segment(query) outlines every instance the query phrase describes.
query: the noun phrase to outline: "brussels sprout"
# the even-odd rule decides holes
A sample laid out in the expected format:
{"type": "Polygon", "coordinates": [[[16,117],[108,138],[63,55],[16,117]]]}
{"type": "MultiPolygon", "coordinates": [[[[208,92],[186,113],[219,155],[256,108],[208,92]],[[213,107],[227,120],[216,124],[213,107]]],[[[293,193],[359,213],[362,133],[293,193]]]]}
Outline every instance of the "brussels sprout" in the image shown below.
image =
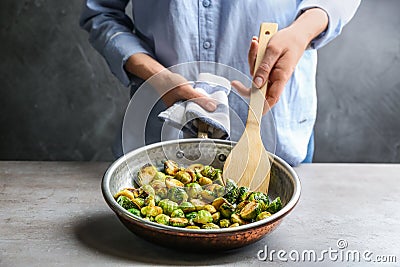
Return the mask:
{"type": "Polygon", "coordinates": [[[217,185],[224,186],[225,185],[223,180],[222,176],[215,178],[213,181],[214,184],[219,184],[217,185]]]}
{"type": "Polygon", "coordinates": [[[221,197],[225,194],[225,190],[224,186],[217,184],[212,184],[214,185],[213,190],[212,190],[215,196],[217,197],[221,197]]]}
{"type": "Polygon", "coordinates": [[[230,225],[229,228],[231,228],[240,226],[239,223],[234,223],[230,225]]]}
{"type": "Polygon", "coordinates": [[[220,219],[221,217],[220,212],[216,212],[212,214],[212,218],[214,223],[217,223],[220,219]]]}
{"type": "Polygon", "coordinates": [[[185,215],[185,216],[188,220],[192,220],[197,217],[197,212],[191,212],[185,215]]]}
{"type": "Polygon", "coordinates": [[[158,180],[153,180],[150,184],[150,185],[154,190],[155,191],[160,190],[158,189],[166,188],[165,179],[164,181],[158,180]]]}
{"type": "Polygon", "coordinates": [[[191,178],[191,182],[195,182],[197,179],[196,175],[194,170],[190,169],[185,169],[184,171],[189,174],[191,178]]]}
{"type": "Polygon", "coordinates": [[[216,170],[215,168],[210,178],[215,182],[215,180],[222,179],[222,172],[221,170],[216,168],[216,170]]]}
{"type": "Polygon", "coordinates": [[[220,228],[219,226],[215,224],[210,222],[211,223],[207,223],[201,226],[203,227],[200,228],[205,229],[220,229],[220,228]]]}
{"type": "Polygon", "coordinates": [[[232,214],[230,219],[232,223],[239,223],[237,224],[242,225],[246,224],[246,220],[245,222],[238,214],[232,214]]]}
{"type": "Polygon", "coordinates": [[[196,210],[199,210],[203,209],[204,206],[208,204],[202,200],[198,199],[191,199],[190,201],[196,208],[196,210]]]}
{"type": "Polygon", "coordinates": [[[118,197],[117,200],[116,200],[119,205],[125,209],[137,208],[136,207],[136,206],[128,197],[124,196],[123,197],[122,195],[118,197]]]}
{"type": "Polygon", "coordinates": [[[220,220],[219,224],[221,228],[226,228],[230,226],[230,221],[227,219],[224,219],[220,220]]]}
{"type": "Polygon", "coordinates": [[[240,211],[240,216],[242,219],[249,220],[255,219],[258,214],[259,214],[260,210],[260,204],[254,200],[250,202],[240,211]]]}
{"type": "Polygon", "coordinates": [[[250,194],[249,189],[250,188],[242,186],[240,187],[239,187],[238,191],[238,195],[237,202],[241,202],[246,200],[248,198],[249,194],[250,194]]]}
{"type": "Polygon", "coordinates": [[[211,178],[214,171],[214,168],[211,166],[207,166],[209,165],[205,166],[204,166],[203,170],[201,172],[202,175],[208,178],[211,178]]]}
{"type": "Polygon", "coordinates": [[[171,217],[174,218],[185,218],[185,214],[182,210],[178,208],[178,209],[175,210],[171,213],[171,217]]]}
{"type": "Polygon", "coordinates": [[[187,193],[190,198],[197,198],[197,197],[200,193],[202,191],[202,187],[197,183],[188,183],[190,184],[186,184],[185,188],[187,193]]]}
{"type": "Polygon", "coordinates": [[[171,160],[168,160],[164,162],[164,171],[166,174],[174,176],[179,170],[179,167],[177,163],[171,160]]]}
{"type": "Polygon", "coordinates": [[[188,225],[190,226],[186,226],[185,228],[190,229],[202,229],[198,226],[194,225],[188,225]]]}
{"type": "Polygon", "coordinates": [[[169,177],[168,176],[165,180],[165,184],[167,188],[179,187],[183,187],[184,185],[183,183],[176,179],[169,177]]]}
{"type": "MultiPolygon", "coordinates": [[[[135,195],[129,190],[125,189],[118,192],[118,193],[114,195],[114,198],[117,199],[121,196],[123,196],[127,198],[132,201],[134,198],[135,200],[135,195]]],[[[118,200],[117,201],[118,203],[118,200]]]]}
{"type": "Polygon", "coordinates": [[[202,186],[210,184],[212,184],[212,180],[209,178],[203,176],[198,179],[198,183],[202,186]]]}
{"type": "Polygon", "coordinates": [[[161,188],[155,189],[155,193],[157,197],[158,196],[161,198],[159,199],[163,199],[167,198],[167,193],[168,191],[166,187],[161,188]]]}
{"type": "Polygon", "coordinates": [[[257,217],[256,216],[256,221],[262,220],[267,218],[271,216],[271,213],[270,213],[266,211],[259,213],[257,217]]]}
{"type": "Polygon", "coordinates": [[[169,225],[169,223],[170,217],[168,215],[164,214],[160,214],[158,215],[154,218],[155,222],[160,223],[158,224],[169,225]]]}
{"type": "Polygon", "coordinates": [[[166,176],[163,172],[157,171],[157,172],[154,177],[153,176],[152,182],[157,181],[164,182],[166,177],[166,176]]]}
{"type": "Polygon", "coordinates": [[[195,223],[204,224],[208,223],[213,221],[213,220],[212,216],[210,212],[206,210],[199,210],[197,214],[196,218],[193,219],[193,220],[195,223]]]}
{"type": "Polygon", "coordinates": [[[234,182],[233,180],[229,179],[228,178],[225,189],[226,193],[224,196],[224,197],[227,201],[231,203],[235,203],[238,197],[238,188],[234,182]]]}
{"type": "Polygon", "coordinates": [[[178,203],[184,202],[188,200],[188,196],[184,189],[179,187],[173,187],[168,189],[167,197],[171,200],[178,203]]]}
{"type": "Polygon", "coordinates": [[[176,179],[183,183],[183,184],[187,184],[191,182],[192,180],[192,179],[191,175],[187,172],[183,170],[181,170],[176,173],[175,178],[176,179]]]}
{"type": "Polygon", "coordinates": [[[123,190],[127,190],[131,192],[132,192],[135,198],[141,196],[139,195],[143,192],[142,191],[140,188],[126,188],[123,190]]]}
{"type": "Polygon", "coordinates": [[[256,200],[257,201],[263,201],[268,204],[269,201],[267,196],[264,193],[260,192],[254,192],[250,193],[247,200],[250,201],[256,200]]]}
{"type": "Polygon", "coordinates": [[[196,207],[190,202],[184,201],[186,202],[182,202],[179,206],[179,207],[183,212],[187,213],[192,212],[196,210],[196,207]]]}
{"type": "Polygon", "coordinates": [[[215,199],[212,203],[213,207],[214,206],[218,211],[220,207],[223,203],[227,203],[227,200],[226,199],[222,197],[219,197],[215,199]]]}
{"type": "Polygon", "coordinates": [[[235,213],[240,214],[240,211],[250,202],[248,201],[243,201],[241,202],[237,205],[235,209],[235,213]]]}
{"type": "Polygon", "coordinates": [[[203,208],[203,210],[207,210],[208,211],[212,214],[216,212],[217,212],[217,211],[214,206],[213,206],[209,204],[205,205],[203,208]]]}
{"type": "Polygon", "coordinates": [[[227,203],[223,203],[219,208],[219,210],[222,216],[226,218],[230,218],[233,212],[234,212],[234,208],[231,204],[227,203]]]}
{"type": "Polygon", "coordinates": [[[169,215],[176,209],[178,209],[178,204],[175,202],[168,199],[162,199],[158,204],[162,209],[164,213],[164,214],[169,215]]]}
{"type": "Polygon", "coordinates": [[[215,198],[214,193],[211,191],[207,190],[203,190],[200,194],[201,197],[204,201],[208,202],[212,202],[215,198]]]}
{"type": "Polygon", "coordinates": [[[200,171],[200,172],[204,169],[204,165],[202,164],[193,164],[189,166],[186,168],[194,171],[200,171]]]}
{"type": "Polygon", "coordinates": [[[144,201],[144,205],[147,206],[155,206],[156,204],[156,203],[154,195],[149,195],[144,201]]]}
{"type": "Polygon", "coordinates": [[[139,210],[135,208],[131,208],[127,210],[129,212],[139,217],[141,217],[141,213],[140,210],[139,210]]]}
{"type": "Polygon", "coordinates": [[[146,192],[147,195],[155,195],[155,191],[153,187],[149,184],[146,184],[141,187],[142,188],[144,192],[146,192]]]}
{"type": "Polygon", "coordinates": [[[161,207],[157,206],[146,206],[141,209],[142,216],[143,215],[147,217],[154,217],[162,213],[163,213],[163,209],[161,207]]]}
{"type": "Polygon", "coordinates": [[[137,208],[141,209],[144,205],[144,199],[139,197],[137,199],[136,197],[133,201],[137,207],[137,208]]]}
{"type": "Polygon", "coordinates": [[[169,223],[171,226],[180,227],[185,227],[187,226],[189,222],[188,219],[184,218],[174,217],[176,218],[171,218],[169,219],[169,223]]]}
{"type": "Polygon", "coordinates": [[[282,207],[282,205],[280,197],[278,197],[274,199],[268,206],[266,210],[267,211],[273,214],[274,213],[278,212],[282,207]]]}
{"type": "Polygon", "coordinates": [[[142,186],[146,184],[149,184],[154,177],[158,171],[154,166],[150,164],[147,164],[145,165],[139,169],[137,176],[137,179],[135,180],[139,186],[142,186]]]}

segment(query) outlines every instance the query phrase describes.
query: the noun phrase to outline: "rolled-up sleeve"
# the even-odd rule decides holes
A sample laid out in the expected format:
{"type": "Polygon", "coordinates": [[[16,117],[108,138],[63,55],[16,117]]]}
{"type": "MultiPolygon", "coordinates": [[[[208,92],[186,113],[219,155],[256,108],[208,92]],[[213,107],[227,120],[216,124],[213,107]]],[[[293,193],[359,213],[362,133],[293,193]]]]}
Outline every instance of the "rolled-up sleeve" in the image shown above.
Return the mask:
{"type": "Polygon", "coordinates": [[[104,0],[85,0],[83,9],[80,20],[80,26],[84,29],[89,32],[89,40],[92,45],[105,59],[114,75],[127,87],[139,79],[124,70],[124,66],[128,58],[132,55],[138,53],[144,53],[154,57],[151,48],[133,32],[133,22],[125,12],[125,8],[129,0],[110,1],[104,0]]]}
{"type": "Polygon", "coordinates": [[[297,16],[298,16],[303,12],[308,9],[317,7],[322,9],[328,14],[329,21],[327,29],[318,36],[311,42],[310,47],[316,49],[317,49],[325,45],[340,34],[343,28],[351,19],[354,15],[359,5],[361,0],[305,0],[300,3],[298,7],[297,16]]]}

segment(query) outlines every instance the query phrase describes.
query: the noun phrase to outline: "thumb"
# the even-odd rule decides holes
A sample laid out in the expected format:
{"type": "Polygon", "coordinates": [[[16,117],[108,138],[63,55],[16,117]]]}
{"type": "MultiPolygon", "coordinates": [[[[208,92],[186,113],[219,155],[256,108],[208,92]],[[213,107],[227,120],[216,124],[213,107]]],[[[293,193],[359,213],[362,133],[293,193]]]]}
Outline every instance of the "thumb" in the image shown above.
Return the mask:
{"type": "Polygon", "coordinates": [[[267,47],[264,58],[261,61],[261,62],[255,72],[253,81],[256,87],[261,88],[265,83],[267,81],[270,74],[272,70],[280,55],[279,51],[278,50],[267,47]]]}

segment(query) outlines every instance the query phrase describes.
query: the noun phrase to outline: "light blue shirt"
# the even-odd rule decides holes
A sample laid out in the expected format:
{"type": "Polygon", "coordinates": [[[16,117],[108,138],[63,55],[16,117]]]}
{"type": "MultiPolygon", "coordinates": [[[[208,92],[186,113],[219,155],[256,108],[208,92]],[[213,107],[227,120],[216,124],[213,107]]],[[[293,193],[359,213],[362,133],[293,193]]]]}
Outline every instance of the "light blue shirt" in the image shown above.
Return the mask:
{"type": "MultiPolygon", "coordinates": [[[[228,0],[132,0],[132,19],[124,12],[129,0],[86,0],[81,18],[80,25],[89,32],[89,40],[94,47],[106,60],[113,74],[126,86],[136,86],[140,80],[126,72],[123,67],[127,59],[135,53],[145,53],[151,56],[167,67],[186,62],[197,61],[211,61],[228,65],[244,73],[250,77],[247,56],[251,36],[258,36],[260,22],[277,22],[280,29],[287,27],[306,9],[318,7],[326,11],[329,18],[328,29],[315,39],[304,53],[278,102],[272,110],[276,131],[276,154],[292,165],[298,165],[306,156],[307,146],[316,118],[317,103],[315,82],[317,59],[316,49],[320,48],[339,35],[343,27],[353,16],[359,4],[360,0],[228,0]]],[[[236,107],[241,118],[245,120],[247,116],[247,109],[240,101],[229,105],[236,107]]]]}

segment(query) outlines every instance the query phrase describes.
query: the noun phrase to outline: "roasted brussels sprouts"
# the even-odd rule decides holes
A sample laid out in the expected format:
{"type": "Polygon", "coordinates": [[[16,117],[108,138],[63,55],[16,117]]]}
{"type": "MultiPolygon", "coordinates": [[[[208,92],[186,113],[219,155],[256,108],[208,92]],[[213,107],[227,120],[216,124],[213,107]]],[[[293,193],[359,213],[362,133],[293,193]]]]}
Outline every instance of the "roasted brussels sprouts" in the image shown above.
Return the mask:
{"type": "Polygon", "coordinates": [[[271,216],[271,213],[270,213],[266,211],[259,213],[257,217],[256,216],[256,221],[262,220],[267,218],[271,216]]]}
{"type": "Polygon", "coordinates": [[[179,209],[174,210],[171,214],[171,217],[174,218],[185,218],[185,213],[182,211],[184,210],[182,210],[178,208],[179,209]]]}
{"type": "Polygon", "coordinates": [[[216,212],[217,212],[216,208],[213,206],[209,204],[208,204],[204,206],[203,209],[208,211],[212,214],[216,212]]]}
{"type": "Polygon", "coordinates": [[[186,184],[190,183],[192,181],[192,177],[187,171],[181,170],[177,172],[175,176],[175,179],[179,180],[181,183],[186,184]]]}
{"type": "Polygon", "coordinates": [[[136,181],[139,186],[142,186],[150,183],[157,173],[158,171],[155,166],[154,166],[150,164],[147,164],[145,165],[139,169],[137,176],[137,180],[136,181]]]}
{"type": "Polygon", "coordinates": [[[214,168],[211,166],[207,166],[209,165],[205,166],[204,166],[203,170],[201,172],[202,175],[206,177],[211,178],[214,172],[214,168]]]}
{"type": "Polygon", "coordinates": [[[249,188],[247,187],[241,186],[243,187],[239,187],[238,191],[238,195],[237,202],[241,202],[246,200],[247,199],[250,192],[249,193],[249,188]]]}
{"type": "Polygon", "coordinates": [[[141,209],[141,214],[145,216],[146,217],[154,217],[158,215],[163,213],[163,209],[161,207],[157,206],[146,206],[141,209]]]}
{"type": "Polygon", "coordinates": [[[228,203],[223,203],[219,208],[220,214],[221,212],[222,217],[226,218],[230,218],[232,214],[234,211],[234,206],[228,203]]]}
{"type": "Polygon", "coordinates": [[[221,228],[226,228],[230,226],[230,221],[227,219],[224,219],[220,220],[219,224],[221,228]]]}
{"type": "Polygon", "coordinates": [[[180,187],[172,187],[168,189],[167,197],[171,200],[178,203],[184,202],[188,200],[188,196],[184,189],[180,187]]]}
{"type": "Polygon", "coordinates": [[[154,220],[156,220],[154,221],[160,224],[167,225],[169,225],[169,223],[170,217],[168,215],[164,214],[160,214],[156,216],[154,220]]]}
{"type": "Polygon", "coordinates": [[[208,190],[203,190],[200,194],[202,200],[204,200],[206,202],[211,202],[216,198],[213,192],[208,190]]]}
{"type": "Polygon", "coordinates": [[[217,225],[211,222],[209,223],[207,223],[201,226],[203,227],[200,228],[205,229],[217,229],[221,228],[217,225]]]}
{"type": "Polygon", "coordinates": [[[185,188],[187,193],[190,198],[197,198],[198,196],[201,192],[203,190],[201,186],[197,183],[188,183],[190,184],[186,184],[185,188]]]}
{"type": "Polygon", "coordinates": [[[197,216],[193,220],[195,223],[204,224],[208,223],[213,221],[213,220],[212,216],[210,212],[206,210],[200,210],[197,212],[197,216]]]}
{"type": "Polygon", "coordinates": [[[279,211],[282,207],[282,205],[280,197],[278,197],[274,199],[268,206],[266,210],[267,211],[271,213],[275,213],[279,211]]]}
{"type": "Polygon", "coordinates": [[[167,177],[165,180],[165,184],[167,188],[179,187],[183,187],[184,185],[183,183],[178,180],[171,177],[167,177]]]}
{"type": "Polygon", "coordinates": [[[189,222],[188,219],[184,218],[176,217],[175,218],[171,218],[169,219],[169,223],[171,226],[180,227],[185,227],[187,226],[189,222]]]}
{"type": "Polygon", "coordinates": [[[184,213],[188,213],[191,212],[196,211],[196,207],[190,202],[184,201],[186,202],[182,202],[179,206],[179,207],[184,213]]]}
{"type": "Polygon", "coordinates": [[[198,180],[198,183],[202,186],[208,185],[213,183],[213,182],[210,178],[202,176],[202,178],[201,176],[198,180]]]}
{"type": "Polygon", "coordinates": [[[169,215],[176,209],[178,209],[178,203],[175,202],[168,199],[162,199],[158,204],[162,209],[164,214],[169,215]]]}
{"type": "Polygon", "coordinates": [[[141,217],[141,213],[140,210],[139,210],[135,208],[132,208],[128,209],[128,211],[129,212],[139,217],[141,217]]]}
{"type": "Polygon", "coordinates": [[[254,200],[252,201],[250,201],[240,212],[240,217],[246,220],[250,220],[255,219],[260,212],[260,204],[254,200]]]}
{"type": "Polygon", "coordinates": [[[156,167],[150,164],[143,166],[139,171],[135,182],[141,185],[137,188],[125,188],[113,196],[120,206],[129,212],[145,220],[176,227],[185,227],[189,229],[215,229],[239,226],[268,218],[283,207],[279,197],[270,203],[267,195],[261,192],[252,192],[246,187],[238,187],[233,180],[228,179],[225,186],[222,176],[222,170],[205,165],[197,164],[184,168],[173,161],[167,160],[164,164],[164,172],[158,171],[156,167]]]}
{"type": "Polygon", "coordinates": [[[190,229],[202,229],[198,226],[194,225],[188,225],[190,226],[186,226],[185,228],[190,229]]]}
{"type": "Polygon", "coordinates": [[[127,197],[122,195],[120,196],[119,196],[117,200],[116,200],[118,204],[124,208],[125,209],[129,209],[136,208],[136,205],[127,197]]]}
{"type": "Polygon", "coordinates": [[[164,162],[164,171],[167,175],[171,175],[174,176],[180,169],[177,163],[171,160],[168,160],[164,162]]]}
{"type": "Polygon", "coordinates": [[[238,225],[242,225],[246,224],[246,221],[241,218],[238,214],[232,214],[230,219],[233,224],[236,223],[240,224],[238,225]]]}

